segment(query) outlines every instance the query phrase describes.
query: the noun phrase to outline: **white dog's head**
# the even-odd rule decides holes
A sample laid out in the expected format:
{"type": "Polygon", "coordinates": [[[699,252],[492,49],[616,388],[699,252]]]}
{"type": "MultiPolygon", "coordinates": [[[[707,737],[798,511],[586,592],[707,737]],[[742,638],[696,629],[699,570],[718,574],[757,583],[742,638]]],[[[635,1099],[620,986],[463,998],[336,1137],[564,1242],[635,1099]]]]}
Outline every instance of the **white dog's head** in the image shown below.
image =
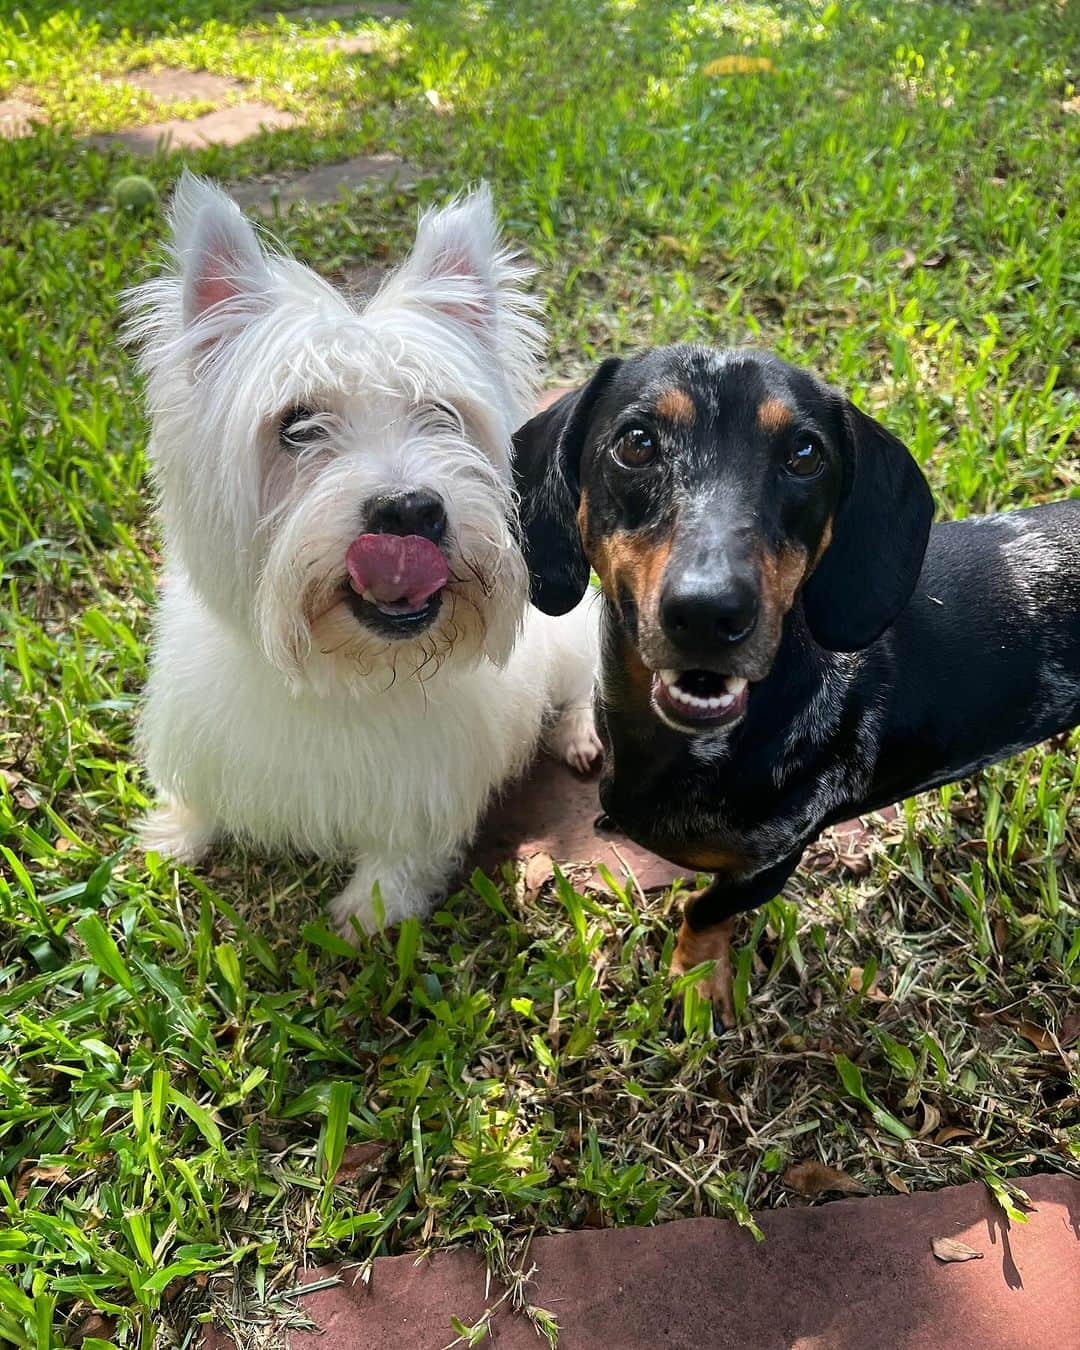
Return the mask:
{"type": "Polygon", "coordinates": [[[168,274],[130,292],[131,334],[141,343],[152,421],[150,456],[163,514],[167,548],[212,611],[243,631],[287,678],[320,688],[433,674],[445,658],[506,660],[524,615],[528,582],[517,539],[509,460],[512,432],[531,409],[542,333],[522,284],[527,275],[501,247],[487,190],[422,217],[412,255],[361,308],[296,260],[264,248],[231,198],[209,184],[185,174],[172,202],[173,265],[168,274]]]}

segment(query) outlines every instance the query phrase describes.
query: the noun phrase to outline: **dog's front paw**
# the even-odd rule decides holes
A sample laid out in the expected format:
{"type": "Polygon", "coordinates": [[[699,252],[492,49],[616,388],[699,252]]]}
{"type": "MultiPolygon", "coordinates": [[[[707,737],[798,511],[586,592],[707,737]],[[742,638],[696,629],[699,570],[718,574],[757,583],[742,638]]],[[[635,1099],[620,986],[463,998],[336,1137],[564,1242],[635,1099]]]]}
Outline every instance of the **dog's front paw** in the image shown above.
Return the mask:
{"type": "Polygon", "coordinates": [[[136,827],[143,850],[156,852],[184,864],[195,863],[205,854],[213,841],[214,829],[190,808],[181,803],[165,802],[149,813],[136,827]]]}
{"type": "Polygon", "coordinates": [[[714,960],[713,972],[698,982],[696,987],[699,995],[710,1000],[718,1010],[724,1026],[730,1030],[736,1026],[731,955],[732,920],[725,920],[696,933],[684,919],[671,961],[670,969],[672,976],[683,975],[705,961],[714,960]]]}
{"type": "Polygon", "coordinates": [[[348,941],[355,943],[357,938],[357,927],[364,933],[370,935],[378,931],[380,924],[375,909],[373,897],[369,894],[366,899],[355,891],[351,884],[328,904],[328,915],[336,932],[348,941]]]}
{"type": "Polygon", "coordinates": [[[602,744],[596,732],[592,711],[588,708],[572,708],[563,712],[552,727],[546,739],[549,751],[579,773],[588,773],[598,762],[602,755],[602,744]]]}
{"type": "Polygon", "coordinates": [[[441,867],[422,869],[406,864],[378,864],[365,861],[356,870],[345,889],[329,903],[328,913],[337,933],[355,943],[358,929],[369,935],[394,926],[411,916],[427,915],[444,881],[441,867]],[[380,898],[379,904],[375,900],[376,887],[380,898]]]}

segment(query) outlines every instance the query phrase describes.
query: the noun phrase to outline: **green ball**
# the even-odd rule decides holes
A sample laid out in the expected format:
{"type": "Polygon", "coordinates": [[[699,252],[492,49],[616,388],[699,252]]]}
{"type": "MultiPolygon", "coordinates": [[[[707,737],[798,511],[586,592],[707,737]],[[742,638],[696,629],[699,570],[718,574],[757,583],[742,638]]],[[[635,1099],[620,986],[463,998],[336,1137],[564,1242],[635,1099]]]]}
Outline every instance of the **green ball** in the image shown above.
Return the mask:
{"type": "Polygon", "coordinates": [[[152,182],[143,176],[133,175],[122,178],[115,183],[113,191],[114,200],[118,208],[130,211],[145,211],[158,205],[158,193],[152,182]]]}

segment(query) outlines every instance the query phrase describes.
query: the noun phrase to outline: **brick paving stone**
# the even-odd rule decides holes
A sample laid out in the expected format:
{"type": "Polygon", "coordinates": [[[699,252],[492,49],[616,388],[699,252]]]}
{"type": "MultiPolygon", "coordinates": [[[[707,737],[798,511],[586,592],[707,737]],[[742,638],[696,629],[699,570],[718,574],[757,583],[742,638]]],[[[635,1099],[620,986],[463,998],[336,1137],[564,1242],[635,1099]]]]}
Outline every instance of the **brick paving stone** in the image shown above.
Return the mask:
{"type": "MultiPolygon", "coordinates": [[[[525,1292],[530,1303],[553,1313],[560,1324],[559,1350],[886,1350],[1077,1350],[1080,1335],[1080,1179],[1057,1174],[1017,1180],[1035,1205],[1026,1224],[1011,1224],[980,1182],[911,1196],[873,1197],[755,1214],[766,1239],[760,1244],[731,1221],[692,1218],[648,1229],[588,1230],[534,1239],[526,1262],[537,1269],[525,1292]],[[934,1237],[957,1237],[981,1253],[983,1259],[945,1265],[930,1253],[934,1237]]],[[[470,1251],[454,1251],[418,1263],[414,1254],[376,1259],[369,1287],[356,1280],[356,1268],[322,1267],[304,1272],[301,1285],[337,1276],[342,1282],[297,1300],[319,1331],[295,1331],[271,1343],[300,1350],[437,1350],[455,1340],[452,1316],[471,1326],[504,1294],[495,1281],[486,1289],[483,1262],[470,1251]]],[[[506,1299],[491,1315],[491,1342],[501,1350],[534,1350],[543,1343],[527,1319],[512,1312],[506,1299]]],[[[220,1332],[207,1331],[205,1350],[228,1350],[232,1343],[220,1332]]]]}

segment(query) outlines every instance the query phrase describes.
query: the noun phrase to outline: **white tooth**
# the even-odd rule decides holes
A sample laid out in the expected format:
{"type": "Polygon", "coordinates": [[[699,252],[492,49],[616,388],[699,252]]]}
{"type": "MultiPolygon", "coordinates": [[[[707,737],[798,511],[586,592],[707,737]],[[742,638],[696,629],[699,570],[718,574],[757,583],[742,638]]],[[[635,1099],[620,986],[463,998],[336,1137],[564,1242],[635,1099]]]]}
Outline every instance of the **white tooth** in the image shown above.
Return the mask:
{"type": "Polygon", "coordinates": [[[675,685],[681,673],[679,670],[663,669],[658,672],[661,679],[664,684],[669,687],[675,685]]]}
{"type": "Polygon", "coordinates": [[[735,695],[727,694],[720,697],[717,701],[718,706],[722,708],[730,707],[735,702],[735,695]]]}
{"type": "Polygon", "coordinates": [[[726,689],[728,694],[733,699],[739,696],[747,686],[747,680],[742,677],[727,677],[726,682],[726,689]]]}

